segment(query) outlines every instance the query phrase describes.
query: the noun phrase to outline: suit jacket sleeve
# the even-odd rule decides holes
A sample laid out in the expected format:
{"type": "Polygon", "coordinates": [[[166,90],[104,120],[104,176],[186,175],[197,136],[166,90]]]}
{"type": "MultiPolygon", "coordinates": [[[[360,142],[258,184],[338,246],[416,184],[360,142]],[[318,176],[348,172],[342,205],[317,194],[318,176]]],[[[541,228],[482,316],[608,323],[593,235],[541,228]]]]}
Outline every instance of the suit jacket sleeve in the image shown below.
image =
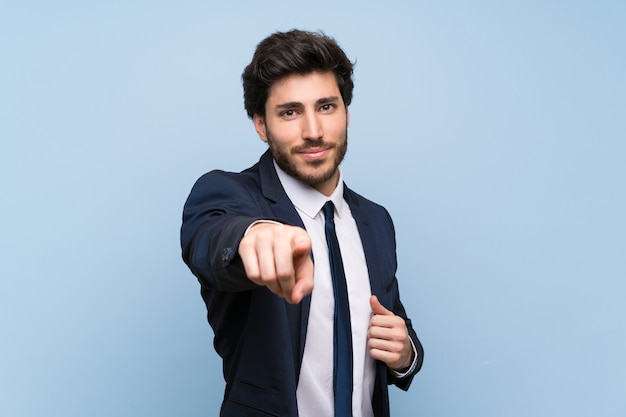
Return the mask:
{"type": "Polygon", "coordinates": [[[185,204],[183,212],[183,221],[181,229],[182,258],[203,286],[226,292],[243,291],[256,288],[256,284],[247,279],[242,261],[238,255],[239,243],[249,225],[259,219],[258,213],[260,213],[258,195],[253,195],[253,186],[246,183],[246,179],[221,171],[213,171],[204,175],[195,183],[185,204]]]}

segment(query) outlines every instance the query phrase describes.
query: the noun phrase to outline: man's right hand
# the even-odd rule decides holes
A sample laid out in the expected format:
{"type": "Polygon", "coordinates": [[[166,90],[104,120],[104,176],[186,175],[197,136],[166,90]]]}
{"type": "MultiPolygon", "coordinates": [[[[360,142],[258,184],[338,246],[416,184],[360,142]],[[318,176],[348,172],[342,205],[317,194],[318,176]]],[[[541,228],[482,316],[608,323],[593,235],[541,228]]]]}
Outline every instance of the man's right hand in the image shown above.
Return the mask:
{"type": "Polygon", "coordinates": [[[308,234],[303,228],[299,227],[267,222],[259,222],[251,227],[240,243],[238,252],[243,262],[248,278],[258,285],[265,286],[275,294],[283,298],[290,303],[296,304],[313,291],[313,264],[311,256],[311,241],[308,234]]]}

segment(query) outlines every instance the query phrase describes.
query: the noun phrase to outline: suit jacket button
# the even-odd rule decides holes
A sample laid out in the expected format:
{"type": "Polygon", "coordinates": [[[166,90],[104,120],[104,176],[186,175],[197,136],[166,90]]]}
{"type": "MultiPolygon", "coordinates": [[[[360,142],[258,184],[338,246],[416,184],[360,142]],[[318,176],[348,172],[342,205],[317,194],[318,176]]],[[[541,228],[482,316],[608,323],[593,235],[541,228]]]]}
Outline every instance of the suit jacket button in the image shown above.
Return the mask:
{"type": "Polygon", "coordinates": [[[226,248],[224,248],[222,252],[222,260],[224,263],[228,262],[232,254],[232,248],[228,247],[226,248]]]}

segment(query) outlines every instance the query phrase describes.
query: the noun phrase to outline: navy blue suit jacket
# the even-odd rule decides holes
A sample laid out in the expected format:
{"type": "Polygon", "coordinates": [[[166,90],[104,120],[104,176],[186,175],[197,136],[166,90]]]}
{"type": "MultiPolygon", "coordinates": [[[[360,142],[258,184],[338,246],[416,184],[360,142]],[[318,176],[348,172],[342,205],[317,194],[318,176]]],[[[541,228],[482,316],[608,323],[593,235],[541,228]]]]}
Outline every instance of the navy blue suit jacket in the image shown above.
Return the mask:
{"type": "MultiPolygon", "coordinates": [[[[202,295],[208,310],[208,320],[214,331],[214,347],[223,360],[223,370],[226,386],[221,416],[297,416],[296,390],[304,347],[310,303],[310,295],[297,305],[291,305],[265,288],[258,286],[247,279],[242,262],[238,255],[238,245],[247,227],[254,221],[260,219],[272,219],[288,224],[304,227],[298,213],[284,191],[274,168],[271,154],[267,151],[256,165],[240,173],[213,171],[201,177],[194,186],[184,206],[181,240],[183,259],[200,282],[202,295]]],[[[406,391],[414,375],[420,369],[423,356],[422,348],[400,301],[395,273],[396,269],[395,234],[391,218],[384,208],[362,197],[345,187],[344,197],[350,207],[361,237],[373,292],[384,306],[405,319],[409,333],[418,351],[418,366],[412,374],[402,379],[394,379],[383,362],[377,362],[373,406],[376,417],[389,417],[388,385],[393,383],[406,391]]]]}

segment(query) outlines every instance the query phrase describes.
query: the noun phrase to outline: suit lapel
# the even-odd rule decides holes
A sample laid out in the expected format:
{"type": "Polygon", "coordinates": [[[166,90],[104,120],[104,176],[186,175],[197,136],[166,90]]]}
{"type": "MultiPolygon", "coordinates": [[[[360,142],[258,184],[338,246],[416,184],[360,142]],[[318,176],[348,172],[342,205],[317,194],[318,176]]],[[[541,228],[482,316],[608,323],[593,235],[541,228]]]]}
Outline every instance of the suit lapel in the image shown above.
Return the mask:
{"type": "Polygon", "coordinates": [[[364,210],[355,194],[345,186],[344,197],[349,206],[356,223],[362,243],[367,265],[372,294],[376,295],[380,298],[384,293],[381,280],[377,278],[380,274],[377,259],[376,237],[372,229],[370,216],[368,212],[364,210]]]}
{"type": "MultiPolygon", "coordinates": [[[[305,227],[293,204],[286,194],[276,173],[271,154],[268,150],[261,158],[259,166],[259,170],[261,185],[261,189],[264,197],[268,200],[275,218],[292,225],[305,227]]],[[[310,306],[311,296],[309,295],[296,305],[285,302],[285,306],[289,325],[295,369],[297,370],[296,381],[299,379],[299,372],[304,351],[310,306]]]]}

